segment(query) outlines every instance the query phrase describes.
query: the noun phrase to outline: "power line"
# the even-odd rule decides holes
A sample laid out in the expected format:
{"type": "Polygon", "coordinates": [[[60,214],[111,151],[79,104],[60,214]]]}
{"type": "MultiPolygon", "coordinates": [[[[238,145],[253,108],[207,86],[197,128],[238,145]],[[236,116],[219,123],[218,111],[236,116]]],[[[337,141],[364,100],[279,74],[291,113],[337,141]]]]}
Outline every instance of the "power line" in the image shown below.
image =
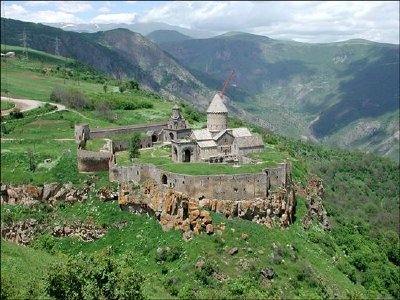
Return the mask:
{"type": "Polygon", "coordinates": [[[27,35],[25,29],[26,28],[24,28],[22,36],[23,50],[23,54],[25,59],[28,59],[27,41],[27,35]]]}
{"type": "MultiPolygon", "coordinates": [[[[1,36],[3,40],[4,48],[4,54],[8,53],[7,52],[6,34],[5,13],[5,1],[1,1],[2,7],[1,11],[3,16],[1,17],[3,17],[1,25],[2,25],[1,32],[2,32],[1,36]]],[[[4,79],[5,87],[5,93],[7,97],[8,95],[8,61],[7,57],[4,57],[5,71],[5,81],[4,79]]],[[[2,64],[3,62],[3,57],[2,59],[2,64]]]]}
{"type": "Polygon", "coordinates": [[[60,39],[59,41],[58,37],[56,37],[55,42],[55,54],[56,56],[60,56],[59,45],[60,39]]]}

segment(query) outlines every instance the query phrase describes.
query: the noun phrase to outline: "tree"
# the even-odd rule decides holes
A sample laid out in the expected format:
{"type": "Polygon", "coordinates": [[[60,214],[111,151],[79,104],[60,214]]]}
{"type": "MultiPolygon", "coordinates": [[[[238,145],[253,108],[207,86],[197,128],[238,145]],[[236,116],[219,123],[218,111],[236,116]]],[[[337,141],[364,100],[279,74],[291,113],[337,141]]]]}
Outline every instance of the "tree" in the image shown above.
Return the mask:
{"type": "Polygon", "coordinates": [[[129,158],[131,159],[139,157],[140,153],[139,151],[141,142],[140,133],[136,132],[132,137],[129,144],[129,158]]]}
{"type": "Polygon", "coordinates": [[[101,252],[89,255],[80,254],[68,257],[67,261],[57,263],[51,267],[46,280],[46,290],[49,296],[58,299],[68,299],[72,300],[77,299],[144,299],[141,287],[144,280],[141,274],[135,272],[128,257],[120,260],[113,259],[111,247],[101,252]]]}
{"type": "Polygon", "coordinates": [[[35,172],[36,168],[36,165],[34,159],[34,153],[32,149],[30,147],[27,152],[27,154],[29,165],[29,169],[31,172],[35,172]]]}

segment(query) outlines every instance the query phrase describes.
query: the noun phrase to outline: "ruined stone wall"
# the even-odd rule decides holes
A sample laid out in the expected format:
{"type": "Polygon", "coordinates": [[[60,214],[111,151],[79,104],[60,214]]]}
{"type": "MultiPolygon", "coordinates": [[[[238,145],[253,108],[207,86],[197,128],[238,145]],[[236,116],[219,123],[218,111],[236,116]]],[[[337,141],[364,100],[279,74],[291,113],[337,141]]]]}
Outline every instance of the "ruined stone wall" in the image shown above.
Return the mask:
{"type": "Polygon", "coordinates": [[[163,121],[165,122],[159,122],[137,125],[123,126],[110,128],[92,129],[90,129],[90,136],[92,137],[101,138],[112,137],[112,135],[121,134],[127,134],[135,132],[157,131],[161,131],[163,129],[167,127],[167,121],[163,121]]]}
{"type": "Polygon", "coordinates": [[[289,173],[290,175],[290,168],[287,163],[280,163],[276,168],[272,168],[266,169],[266,173],[267,171],[270,178],[270,182],[272,185],[281,186],[285,186],[287,183],[288,179],[287,177],[289,173]]]}
{"type": "Polygon", "coordinates": [[[79,149],[77,151],[78,170],[81,172],[89,172],[108,171],[109,169],[109,161],[112,154],[113,153],[107,152],[96,152],[79,149]]]}
{"type": "MultiPolygon", "coordinates": [[[[113,152],[124,151],[129,149],[129,146],[130,140],[126,139],[112,139],[113,143],[113,152]]],[[[148,148],[153,146],[152,137],[150,136],[145,136],[141,138],[140,146],[141,150],[143,148],[148,148]]]]}
{"type": "Polygon", "coordinates": [[[223,175],[190,175],[180,174],[163,171],[153,165],[137,165],[129,167],[122,167],[112,163],[110,165],[110,181],[125,183],[131,182],[140,183],[150,180],[158,184],[186,194],[193,198],[198,199],[206,198],[211,199],[222,199],[241,200],[267,197],[271,184],[278,186],[287,186],[287,164],[282,164],[275,168],[266,169],[263,173],[251,174],[223,175]]]}
{"type": "Polygon", "coordinates": [[[238,153],[239,155],[244,156],[250,153],[264,152],[264,146],[256,146],[254,147],[245,147],[239,148],[238,153]]]}
{"type": "Polygon", "coordinates": [[[90,139],[90,132],[89,125],[87,124],[76,124],[74,128],[74,137],[76,142],[79,143],[83,138],[83,134],[82,136],[83,132],[86,140],[90,139]]]}

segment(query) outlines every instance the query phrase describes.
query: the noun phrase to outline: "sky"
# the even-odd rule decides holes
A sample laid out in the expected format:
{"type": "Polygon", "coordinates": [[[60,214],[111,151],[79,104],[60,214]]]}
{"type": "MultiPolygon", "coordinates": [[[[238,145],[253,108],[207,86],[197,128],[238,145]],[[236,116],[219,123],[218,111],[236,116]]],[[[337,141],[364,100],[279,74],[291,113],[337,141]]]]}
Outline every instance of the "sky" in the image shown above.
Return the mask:
{"type": "Polygon", "coordinates": [[[58,22],[73,23],[93,23],[97,24],[120,23],[161,22],[194,30],[208,31],[216,34],[220,34],[230,31],[240,31],[267,36],[271,38],[315,43],[320,42],[334,42],[357,38],[367,39],[372,41],[399,44],[399,1],[268,1],[1,1],[1,16],[14,19],[39,23],[54,23],[58,22]]]}

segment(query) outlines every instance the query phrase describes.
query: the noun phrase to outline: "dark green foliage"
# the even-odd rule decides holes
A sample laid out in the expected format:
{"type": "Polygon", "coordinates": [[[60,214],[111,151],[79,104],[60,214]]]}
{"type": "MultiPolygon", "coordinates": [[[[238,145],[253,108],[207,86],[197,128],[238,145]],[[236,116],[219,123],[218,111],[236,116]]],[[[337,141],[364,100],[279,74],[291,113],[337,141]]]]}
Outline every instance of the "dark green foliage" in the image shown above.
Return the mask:
{"type": "Polygon", "coordinates": [[[50,100],[56,102],[61,103],[65,105],[70,108],[81,110],[86,109],[93,109],[93,108],[89,103],[85,95],[79,91],[73,88],[55,87],[50,96],[50,100]]]}
{"type": "Polygon", "coordinates": [[[144,299],[141,288],[144,279],[129,263],[129,259],[119,261],[113,258],[109,249],[92,255],[87,255],[79,254],[73,257],[69,257],[66,262],[57,263],[50,268],[47,279],[47,285],[46,289],[49,295],[57,299],[140,299],[144,299]]]}
{"type": "Polygon", "coordinates": [[[130,140],[129,145],[129,157],[131,160],[140,156],[140,152],[139,152],[141,140],[141,134],[137,132],[136,131],[130,140]]]}
{"type": "Polygon", "coordinates": [[[11,119],[20,119],[24,117],[24,114],[19,110],[21,109],[16,108],[12,110],[9,115],[11,119]]]}
{"type": "Polygon", "coordinates": [[[203,285],[211,285],[214,281],[212,276],[214,272],[218,271],[217,266],[214,262],[207,260],[201,268],[196,269],[195,273],[196,279],[200,281],[203,285]]]}
{"type": "Polygon", "coordinates": [[[140,109],[153,108],[154,107],[153,103],[149,100],[142,99],[150,95],[144,91],[131,91],[133,92],[123,94],[113,93],[108,93],[106,99],[104,99],[104,95],[99,93],[90,95],[90,101],[91,103],[88,109],[91,109],[99,105],[105,105],[112,110],[133,110],[140,109]]]}
{"type": "Polygon", "coordinates": [[[179,246],[174,246],[172,247],[166,247],[158,248],[156,254],[155,260],[158,262],[162,263],[163,262],[172,262],[180,258],[182,254],[182,248],[179,246]]]}

